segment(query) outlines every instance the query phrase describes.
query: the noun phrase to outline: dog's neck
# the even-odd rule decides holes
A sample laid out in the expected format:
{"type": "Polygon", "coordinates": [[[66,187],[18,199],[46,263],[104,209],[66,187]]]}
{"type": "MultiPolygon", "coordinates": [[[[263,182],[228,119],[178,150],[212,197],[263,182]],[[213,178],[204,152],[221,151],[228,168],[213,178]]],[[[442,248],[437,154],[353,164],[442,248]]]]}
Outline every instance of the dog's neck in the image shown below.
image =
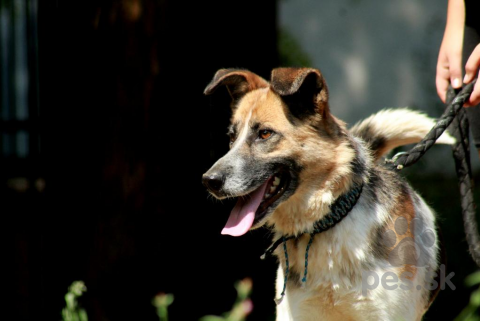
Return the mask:
{"type": "Polygon", "coordinates": [[[360,197],[363,187],[363,182],[362,184],[355,186],[345,194],[342,195],[332,204],[330,212],[314,224],[312,231],[306,232],[299,235],[291,236],[284,235],[278,238],[276,242],[268,249],[262,257],[263,259],[267,255],[271,255],[280,244],[283,243],[283,247],[285,258],[286,271],[284,273],[284,282],[283,289],[281,293],[281,297],[275,300],[278,304],[283,300],[289,275],[289,263],[286,242],[290,239],[296,238],[296,240],[304,234],[310,234],[310,238],[305,250],[305,268],[303,277],[301,281],[303,285],[307,283],[308,259],[309,250],[314,240],[315,235],[326,231],[330,229],[340,222],[354,207],[360,197]]]}
{"type": "Polygon", "coordinates": [[[368,151],[366,150],[365,146],[355,138],[348,136],[336,148],[335,166],[318,177],[305,177],[300,190],[279,206],[272,215],[268,223],[278,235],[290,235],[297,236],[303,233],[311,233],[314,229],[314,225],[331,212],[331,207],[337,199],[344,195],[348,194],[351,189],[362,184],[368,180],[367,173],[371,163],[368,151]]]}
{"type": "MultiPolygon", "coordinates": [[[[368,168],[372,166],[371,159],[366,149],[361,142],[349,136],[346,143],[340,145],[343,149],[343,159],[344,163],[337,167],[334,173],[330,173],[330,182],[327,181],[318,191],[322,197],[322,204],[313,211],[314,215],[310,215],[311,211],[304,211],[297,209],[293,216],[294,222],[301,222],[301,224],[292,224],[289,229],[287,225],[277,225],[276,221],[274,229],[276,233],[277,241],[266,251],[265,255],[271,255],[279,245],[283,243],[283,250],[286,262],[285,265],[287,269],[284,273],[285,277],[284,286],[280,300],[281,301],[285,292],[288,275],[288,256],[286,244],[287,240],[295,238],[297,240],[303,235],[310,234],[310,238],[305,250],[305,268],[302,283],[306,283],[308,260],[308,252],[313,243],[315,235],[319,234],[332,228],[338,223],[346,217],[356,204],[361,194],[363,186],[368,180],[368,168]]],[[[277,250],[277,257],[280,251],[277,250]]]]}

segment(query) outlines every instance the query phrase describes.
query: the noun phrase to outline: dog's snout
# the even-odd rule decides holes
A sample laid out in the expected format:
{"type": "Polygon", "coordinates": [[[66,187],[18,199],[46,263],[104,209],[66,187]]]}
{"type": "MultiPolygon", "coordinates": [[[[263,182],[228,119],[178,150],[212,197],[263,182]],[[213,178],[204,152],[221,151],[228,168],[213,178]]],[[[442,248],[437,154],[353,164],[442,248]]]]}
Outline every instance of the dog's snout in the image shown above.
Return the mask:
{"type": "Polygon", "coordinates": [[[211,192],[216,193],[218,193],[222,187],[224,182],[224,176],[219,173],[207,173],[202,176],[202,181],[204,186],[208,188],[211,192]]]}

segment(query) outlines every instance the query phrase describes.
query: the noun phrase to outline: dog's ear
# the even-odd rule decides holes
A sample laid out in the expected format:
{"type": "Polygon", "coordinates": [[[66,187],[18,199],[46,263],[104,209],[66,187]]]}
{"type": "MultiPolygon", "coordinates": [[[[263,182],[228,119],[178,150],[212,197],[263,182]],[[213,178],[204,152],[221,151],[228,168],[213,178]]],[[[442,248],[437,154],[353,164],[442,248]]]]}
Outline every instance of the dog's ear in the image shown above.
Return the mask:
{"type": "Polygon", "coordinates": [[[324,116],[329,112],[328,101],[328,89],[325,81],[319,70],[310,68],[277,68],[272,70],[271,77],[271,88],[283,98],[295,116],[300,117],[307,114],[318,113],[324,116]]]}
{"type": "Polygon", "coordinates": [[[264,88],[269,86],[268,82],[259,76],[247,70],[237,69],[221,69],[216,72],[214,77],[204,90],[204,95],[210,95],[221,86],[225,86],[232,100],[232,109],[236,104],[237,101],[247,93],[255,89],[264,88]]]}

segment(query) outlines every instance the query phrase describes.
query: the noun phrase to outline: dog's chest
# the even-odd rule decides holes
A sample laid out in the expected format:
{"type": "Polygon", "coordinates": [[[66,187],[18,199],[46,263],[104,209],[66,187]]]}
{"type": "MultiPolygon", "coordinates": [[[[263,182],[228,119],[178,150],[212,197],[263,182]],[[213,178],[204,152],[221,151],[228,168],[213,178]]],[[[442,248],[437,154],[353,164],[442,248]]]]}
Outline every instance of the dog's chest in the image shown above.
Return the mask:
{"type": "Polygon", "coordinates": [[[288,256],[289,273],[288,282],[289,287],[315,288],[319,285],[329,285],[335,290],[342,288],[347,290],[359,286],[361,281],[362,267],[368,257],[367,253],[369,248],[368,243],[363,240],[361,234],[351,235],[346,236],[340,228],[334,232],[330,231],[314,236],[307,254],[307,249],[311,236],[305,235],[287,242],[287,252],[286,254],[282,246],[277,249],[276,253],[282,268],[285,272],[287,263],[286,257],[288,256]],[[339,232],[345,235],[338,235],[339,232]]]}
{"type": "MultiPolygon", "coordinates": [[[[303,236],[298,239],[287,242],[287,250],[289,270],[285,301],[278,306],[279,315],[289,315],[289,318],[277,320],[356,320],[359,312],[359,306],[363,304],[359,299],[357,295],[361,289],[362,261],[358,259],[366,256],[361,253],[367,249],[362,248],[357,240],[356,246],[348,247],[348,236],[341,241],[333,233],[325,233],[325,235],[316,235],[306,256],[306,249],[310,239],[310,235],[303,236]],[[287,309],[283,313],[279,311],[287,309]]],[[[279,258],[280,269],[277,281],[277,290],[282,288],[286,269],[286,257],[282,246],[276,252],[279,258]]],[[[281,293],[277,291],[277,297],[281,293]]]]}

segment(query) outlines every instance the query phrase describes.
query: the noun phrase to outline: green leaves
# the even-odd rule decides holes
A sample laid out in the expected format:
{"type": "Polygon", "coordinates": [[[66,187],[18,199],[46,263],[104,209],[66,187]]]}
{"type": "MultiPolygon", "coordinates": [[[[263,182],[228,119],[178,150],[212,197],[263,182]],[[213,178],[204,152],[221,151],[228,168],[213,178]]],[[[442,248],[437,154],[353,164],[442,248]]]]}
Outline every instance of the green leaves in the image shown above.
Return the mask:
{"type": "Polygon", "coordinates": [[[478,312],[480,308],[480,270],[470,275],[465,279],[465,283],[468,287],[478,285],[477,289],[471,293],[470,300],[469,304],[467,305],[455,319],[454,321],[480,321],[480,316],[478,312]]]}
{"type": "MultiPolygon", "coordinates": [[[[249,315],[253,308],[253,304],[249,298],[252,287],[252,281],[248,278],[235,282],[235,287],[237,291],[237,298],[231,310],[222,314],[222,316],[208,315],[203,317],[198,321],[245,321],[247,316],[249,315]]],[[[88,321],[88,317],[86,311],[79,305],[78,298],[82,296],[87,289],[83,281],[74,281],[69,287],[65,297],[66,306],[62,310],[62,321],[88,321]]],[[[174,296],[171,294],[159,293],[152,299],[152,304],[156,309],[158,317],[160,321],[168,321],[168,309],[174,300],[174,296]]]]}
{"type": "Polygon", "coordinates": [[[86,311],[80,306],[78,302],[78,298],[82,296],[87,289],[83,281],[74,281],[69,287],[65,297],[66,306],[62,310],[62,321],[88,321],[88,317],[86,311]]]}
{"type": "Polygon", "coordinates": [[[245,321],[247,316],[249,315],[253,308],[253,304],[249,298],[251,292],[252,286],[252,282],[250,278],[246,278],[242,280],[235,283],[235,287],[237,291],[237,298],[231,310],[222,314],[222,316],[218,316],[210,315],[202,317],[199,321],[245,321]]]}
{"type": "Polygon", "coordinates": [[[161,293],[156,295],[152,301],[152,304],[156,307],[158,316],[160,321],[168,321],[168,307],[172,304],[174,300],[174,296],[171,294],[167,294],[161,293]]]}
{"type": "MultiPolygon", "coordinates": [[[[235,286],[237,293],[237,298],[231,310],[222,314],[221,316],[212,315],[208,315],[200,318],[199,321],[245,321],[247,316],[249,315],[253,308],[253,304],[249,298],[252,288],[252,282],[250,278],[246,278],[236,282],[235,286]]],[[[172,294],[168,294],[160,293],[153,298],[152,303],[157,309],[157,314],[160,321],[168,321],[168,308],[173,302],[174,298],[172,294]]]]}

